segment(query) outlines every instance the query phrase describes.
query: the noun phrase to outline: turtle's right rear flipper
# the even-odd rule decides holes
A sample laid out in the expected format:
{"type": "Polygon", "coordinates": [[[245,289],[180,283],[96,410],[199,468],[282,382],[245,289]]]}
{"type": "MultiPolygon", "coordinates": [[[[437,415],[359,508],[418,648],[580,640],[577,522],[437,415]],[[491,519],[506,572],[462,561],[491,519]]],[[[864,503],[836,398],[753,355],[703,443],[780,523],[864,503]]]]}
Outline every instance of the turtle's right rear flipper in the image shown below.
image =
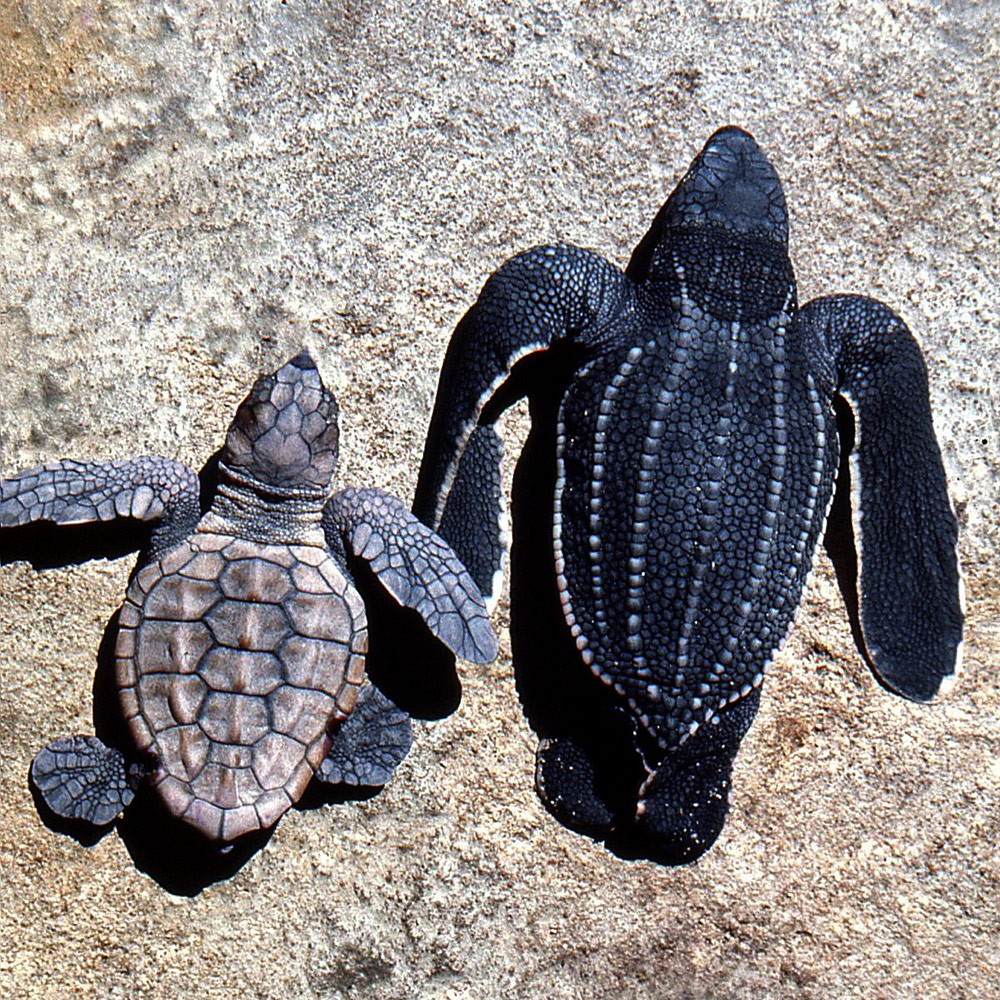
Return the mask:
{"type": "Polygon", "coordinates": [[[367,681],[361,689],[353,712],[343,723],[333,736],[331,747],[315,774],[323,783],[359,786],[381,786],[387,782],[412,745],[412,729],[409,715],[397,706],[371,683],[367,681]]]}
{"type": "Polygon", "coordinates": [[[34,757],[29,778],[48,808],[62,818],[103,826],[113,822],[134,797],[137,776],[131,775],[122,752],[106,746],[97,737],[80,735],[53,740],[34,757]]]}
{"type": "Polygon", "coordinates": [[[78,525],[127,518],[149,523],[158,523],[154,533],[154,548],[166,547],[168,540],[187,535],[200,516],[200,484],[197,474],[181,462],[157,456],[143,456],[130,460],[102,462],[65,459],[22,471],[0,481],[0,529],[47,521],[57,525],[78,525]]]}

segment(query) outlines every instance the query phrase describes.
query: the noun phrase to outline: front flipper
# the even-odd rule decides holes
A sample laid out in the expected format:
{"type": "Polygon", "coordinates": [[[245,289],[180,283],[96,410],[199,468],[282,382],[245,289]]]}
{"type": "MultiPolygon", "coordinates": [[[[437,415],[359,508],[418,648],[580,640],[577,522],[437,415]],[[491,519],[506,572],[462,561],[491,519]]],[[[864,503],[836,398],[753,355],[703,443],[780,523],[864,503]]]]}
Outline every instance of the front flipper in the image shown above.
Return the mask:
{"type": "Polygon", "coordinates": [[[502,581],[502,570],[507,542],[501,475],[502,443],[494,425],[480,425],[474,430],[462,455],[437,529],[440,536],[449,542],[479,588],[488,606],[498,599],[502,581]]]}
{"type": "Polygon", "coordinates": [[[130,460],[102,462],[65,459],[20,472],[0,482],[0,527],[11,527],[44,521],[62,525],[83,524],[125,518],[148,522],[161,522],[153,532],[153,550],[164,547],[172,540],[188,533],[200,516],[199,500],[200,486],[196,473],[181,462],[157,456],[144,456],[130,460]]]}
{"type": "Polygon", "coordinates": [[[485,407],[522,357],[565,343],[593,349],[614,336],[622,311],[630,308],[632,285],[620,270],[595,253],[565,244],[533,248],[511,259],[489,278],[476,303],[457,326],[444,360],[413,505],[414,512],[426,524],[442,532],[443,537],[474,564],[477,581],[482,585],[495,578],[500,566],[497,526],[501,518],[498,439],[474,430],[480,421],[489,426],[519,396],[514,392],[484,413],[485,407]],[[470,503],[478,482],[482,493],[470,503]],[[453,503],[449,494],[458,490],[453,503]]]}
{"type": "Polygon", "coordinates": [[[140,775],[131,773],[123,756],[118,750],[106,746],[94,736],[73,736],[52,741],[35,756],[30,771],[31,781],[50,810],[60,817],[101,826],[111,823],[131,803],[140,775]]]}
{"type": "Polygon", "coordinates": [[[353,711],[336,732],[327,755],[316,772],[316,777],[325,783],[370,786],[383,786],[412,746],[412,728],[409,715],[403,711],[369,682],[361,688],[353,711]]]}
{"type": "Polygon", "coordinates": [[[836,365],[836,390],[849,403],[855,419],[856,437],[849,467],[853,506],[856,560],[847,560],[830,547],[839,573],[861,572],[855,582],[861,610],[852,609],[860,651],[880,681],[893,691],[915,700],[929,700],[958,668],[963,618],[960,579],[956,555],[957,527],[947,492],[944,470],[931,419],[926,368],[919,348],[903,321],[879,301],[857,296],[835,296],[811,301],[798,316],[805,332],[820,335],[836,365]]]}
{"type": "Polygon", "coordinates": [[[400,604],[413,609],[423,618],[432,632],[456,655],[474,662],[489,662],[497,656],[496,641],[479,590],[451,548],[437,535],[414,517],[399,499],[376,488],[348,488],[334,495],[323,510],[323,525],[328,543],[334,552],[347,550],[367,561],[383,586],[400,604]]]}

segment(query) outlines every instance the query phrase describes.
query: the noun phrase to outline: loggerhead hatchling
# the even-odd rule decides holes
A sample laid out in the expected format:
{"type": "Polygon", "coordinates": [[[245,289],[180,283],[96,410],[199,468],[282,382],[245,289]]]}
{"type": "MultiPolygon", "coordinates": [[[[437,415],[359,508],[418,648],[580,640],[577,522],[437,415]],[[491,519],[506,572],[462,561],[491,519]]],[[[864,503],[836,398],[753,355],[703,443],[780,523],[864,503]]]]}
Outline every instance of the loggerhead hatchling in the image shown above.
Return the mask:
{"type": "Polygon", "coordinates": [[[166,809],[224,847],[243,834],[272,827],[314,778],[330,783],[382,785],[410,747],[409,718],[365,679],[366,612],[348,567],[348,553],[367,562],[381,585],[401,604],[416,610],[436,637],[466,660],[490,661],[497,648],[479,591],[447,544],[410,514],[400,500],[376,488],[349,488],[330,494],[338,452],[338,406],[305,350],[270,375],[261,376],[237,411],[221,453],[217,491],[208,510],[201,513],[198,475],[179,461],[153,456],[110,462],[61,460],[0,480],[0,529],[42,521],[65,525],[128,518],[150,523],[152,531],[131,577],[117,625],[114,676],[131,743],[112,747],[89,735],[56,740],[36,754],[30,777],[47,805],[60,816],[103,826],[128,806],[140,781],[150,782],[166,809]]]}

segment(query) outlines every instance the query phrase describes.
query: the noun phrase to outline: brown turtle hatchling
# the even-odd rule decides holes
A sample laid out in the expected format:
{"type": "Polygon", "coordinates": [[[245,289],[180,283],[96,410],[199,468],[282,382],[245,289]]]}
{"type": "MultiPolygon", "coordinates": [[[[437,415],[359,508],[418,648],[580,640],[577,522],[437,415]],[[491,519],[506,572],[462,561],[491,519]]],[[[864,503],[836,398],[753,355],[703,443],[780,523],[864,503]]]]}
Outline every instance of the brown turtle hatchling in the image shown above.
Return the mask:
{"type": "Polygon", "coordinates": [[[495,640],[478,590],[449,546],[409,514],[400,500],[376,488],[350,488],[331,494],[331,481],[338,454],[338,407],[305,350],[273,374],[260,377],[236,413],[220,456],[218,488],[207,512],[201,514],[198,474],[178,461],[152,455],[115,462],[60,460],[0,480],[0,529],[44,520],[62,525],[130,518],[152,524],[150,538],[133,572],[119,618],[115,652],[115,680],[130,744],[110,747],[91,735],[55,740],[35,755],[30,777],[47,806],[59,816],[99,825],[110,823],[131,801],[140,782],[150,782],[166,809],[219,844],[274,825],[314,778],[327,783],[381,785],[410,748],[409,717],[364,678],[368,644],[365,606],[348,569],[348,553],[367,562],[375,576],[400,604],[415,609],[445,646],[464,659],[485,662],[496,656],[495,640]]]}

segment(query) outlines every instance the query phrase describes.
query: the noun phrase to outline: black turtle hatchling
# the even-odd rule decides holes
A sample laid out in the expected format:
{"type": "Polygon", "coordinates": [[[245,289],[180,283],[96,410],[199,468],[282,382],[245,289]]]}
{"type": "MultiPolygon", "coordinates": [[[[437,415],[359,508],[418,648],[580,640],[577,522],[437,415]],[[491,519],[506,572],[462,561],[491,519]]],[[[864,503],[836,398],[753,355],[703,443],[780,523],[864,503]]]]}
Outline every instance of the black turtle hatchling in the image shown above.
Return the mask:
{"type": "MultiPolygon", "coordinates": [[[[551,402],[550,484],[535,492],[549,509],[547,568],[556,620],[571,634],[570,659],[555,702],[590,684],[599,692],[593,708],[539,725],[536,787],[553,814],[569,825],[671,864],[694,860],[716,841],[725,820],[733,759],[756,712],[764,673],[789,631],[837,483],[842,505],[853,497],[853,542],[835,557],[863,657],[886,688],[914,700],[929,700],[957,669],[963,621],[953,515],[930,415],[926,370],[919,348],[900,317],[870,297],[835,295],[797,306],[784,195],[775,169],[750,135],[731,126],[714,133],[654,220],[624,272],[593,252],[562,244],[528,249],[496,270],[458,327],[447,351],[419,478],[413,511],[451,543],[485,593],[492,588],[501,557],[498,413],[526,394],[535,417],[551,402]],[[843,435],[856,437],[839,481],[838,411],[843,435]]],[[[513,598],[512,625],[539,617],[513,598]]],[[[513,589],[517,587],[518,497],[515,488],[513,589]]]]}
{"type": "Polygon", "coordinates": [[[199,475],[178,461],[155,456],[110,462],[61,460],[0,480],[0,529],[44,520],[62,525],[130,518],[153,525],[130,581],[117,625],[114,677],[130,743],[112,747],[89,735],[56,740],[37,753],[30,776],[47,806],[60,816],[100,825],[111,822],[131,800],[140,781],[150,782],[166,809],[221,845],[277,822],[314,778],[331,783],[382,785],[410,747],[410,719],[365,678],[367,631],[365,607],[348,571],[348,553],[367,562],[377,579],[401,604],[417,610],[436,637],[462,658],[486,662],[496,655],[495,641],[478,589],[448,546],[410,514],[400,500],[376,488],[349,488],[330,494],[338,451],[338,407],[305,350],[272,374],[260,377],[236,413],[218,463],[218,486],[208,511],[199,509],[199,475]]]}

